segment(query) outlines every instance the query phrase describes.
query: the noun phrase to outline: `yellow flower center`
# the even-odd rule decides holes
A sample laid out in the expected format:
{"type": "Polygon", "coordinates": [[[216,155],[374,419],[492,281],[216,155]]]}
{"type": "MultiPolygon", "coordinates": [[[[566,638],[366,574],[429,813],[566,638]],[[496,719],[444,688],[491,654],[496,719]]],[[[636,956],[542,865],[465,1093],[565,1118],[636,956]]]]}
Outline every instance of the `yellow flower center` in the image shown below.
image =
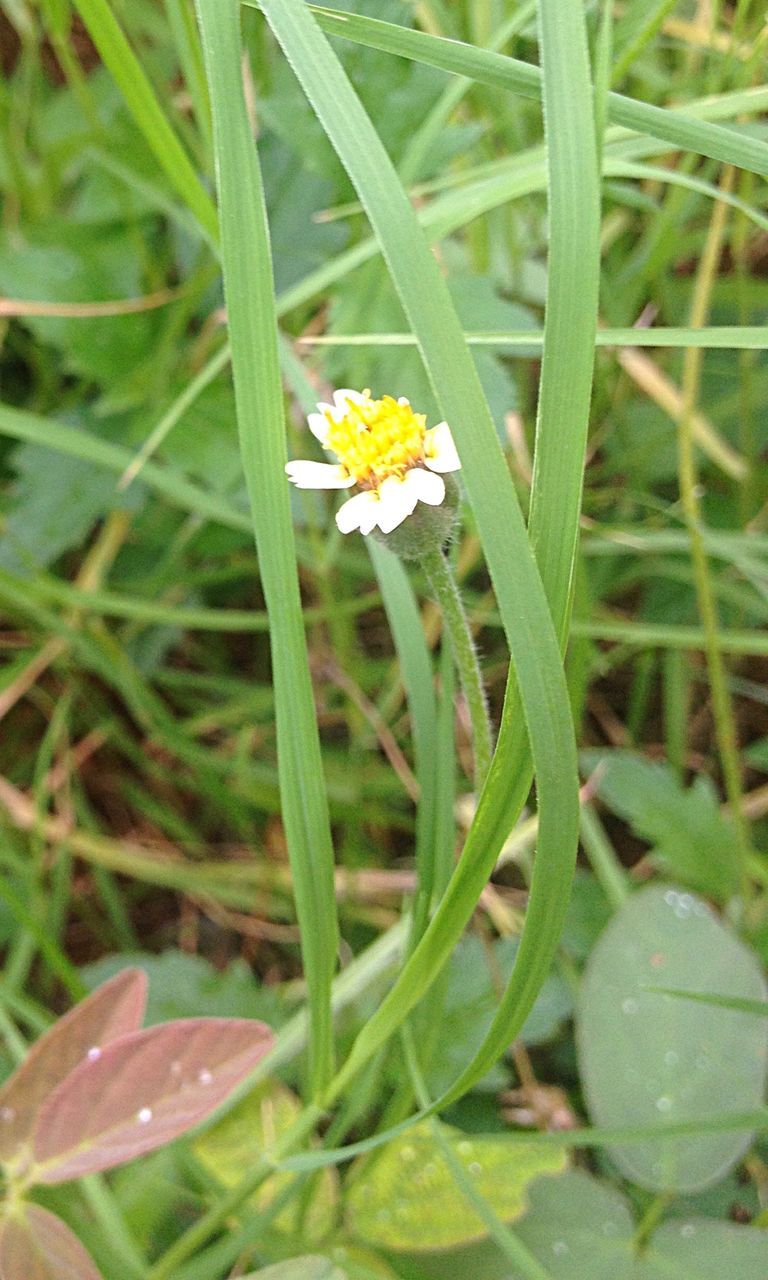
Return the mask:
{"type": "Polygon", "coordinates": [[[361,488],[378,488],[388,476],[402,477],[408,470],[423,464],[426,432],[426,415],[416,414],[409,404],[401,404],[389,395],[375,401],[370,398],[370,389],[363,392],[364,402],[359,404],[347,400],[348,412],[341,420],[334,420],[330,413],[326,413],[329,429],[326,445],[337,455],[340,463],[361,488]]]}

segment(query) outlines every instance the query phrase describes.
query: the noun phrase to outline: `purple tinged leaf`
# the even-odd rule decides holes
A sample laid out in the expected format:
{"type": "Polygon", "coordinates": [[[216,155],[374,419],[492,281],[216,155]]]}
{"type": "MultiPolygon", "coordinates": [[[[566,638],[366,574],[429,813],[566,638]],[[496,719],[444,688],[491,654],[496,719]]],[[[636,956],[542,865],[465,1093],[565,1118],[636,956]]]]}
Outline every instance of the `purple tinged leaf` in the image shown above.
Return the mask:
{"type": "Polygon", "coordinates": [[[98,1059],[85,1060],[61,1083],[41,1110],[33,1134],[33,1181],[55,1184],[123,1163],[173,1140],[202,1121],[243,1080],[272,1046],[273,1036],[267,1025],[252,1020],[203,1018],[171,1022],[126,1035],[106,1046],[98,1059]]]}
{"type": "Polygon", "coordinates": [[[146,1002],[147,980],[143,970],[130,968],[121,972],[86,998],[55,1023],[33,1046],[22,1064],[0,1089],[0,1162],[8,1162],[30,1138],[38,1111],[52,1092],[87,1055],[97,1056],[110,1041],[141,1027],[146,1002]]]}
{"type": "Polygon", "coordinates": [[[23,1217],[9,1218],[0,1223],[0,1280],[102,1280],[101,1274],[78,1239],[58,1217],[38,1205],[26,1204],[23,1208],[23,1217]]]}

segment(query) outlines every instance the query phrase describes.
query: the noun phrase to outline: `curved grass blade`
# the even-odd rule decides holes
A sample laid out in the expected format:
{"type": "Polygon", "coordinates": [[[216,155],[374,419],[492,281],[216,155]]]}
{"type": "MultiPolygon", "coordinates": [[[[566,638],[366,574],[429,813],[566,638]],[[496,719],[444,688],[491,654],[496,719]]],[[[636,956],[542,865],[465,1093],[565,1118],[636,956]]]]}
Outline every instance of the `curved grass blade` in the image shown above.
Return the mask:
{"type": "Polygon", "coordinates": [[[269,237],[260,171],[244,100],[240,68],[239,5],[234,1],[198,0],[198,15],[212,107],[221,226],[222,260],[241,451],[252,510],[262,584],[269,613],[279,768],[284,823],[293,874],[311,1022],[310,1087],[318,1094],[332,1073],[333,1043],[330,997],[338,943],[332,847],[320,749],[302,615],[288,487],[284,472],[286,456],[285,427],[269,237]]]}
{"type": "Polygon", "coordinates": [[[177,192],[194,214],[209,241],[215,246],[218,238],[218,221],[215,207],[157,99],[154,90],[106,0],[75,0],[75,5],[102,60],[113,78],[146,142],[177,192]]]}
{"type": "MultiPolygon", "coordinates": [[[[547,158],[550,237],[544,340],[538,403],[529,533],[561,648],[565,648],[570,620],[593,370],[599,271],[599,176],[586,36],[581,0],[539,0],[540,49],[547,158]]],[[[515,993],[514,977],[502,999],[484,1043],[448,1095],[448,1100],[459,1096],[505,1051],[516,1023],[517,1002],[533,1001],[551,961],[542,948],[532,959],[526,993],[515,993]]],[[[525,692],[511,667],[496,754],[522,782],[527,776],[528,749],[519,711],[525,692]]],[[[567,900],[567,890],[550,910],[556,914],[540,924],[555,949],[567,900]]],[[[520,796],[514,793],[500,815],[508,833],[519,813],[520,796]]],[[[542,868],[540,855],[534,864],[529,913],[542,868]]],[[[522,936],[518,964],[522,960],[526,938],[522,936]]]]}
{"type": "MultiPolygon", "coordinates": [[[[334,54],[300,0],[267,0],[262,8],[364,204],[412,326],[441,409],[454,430],[463,465],[463,473],[494,584],[520,686],[537,775],[540,818],[540,846],[524,936],[508,999],[516,1010],[508,1031],[511,1036],[525,1017],[554,953],[573,863],[578,808],[573,776],[573,734],[558,644],[513,487],[483,395],[442,276],[383,147],[334,54]]],[[[468,919],[498,851],[484,840],[484,823],[478,820],[444,900],[389,995],[360,1034],[344,1070],[334,1083],[337,1088],[387,1039],[434,980],[468,919]]],[[[492,773],[485,793],[509,792],[510,779],[503,764],[492,773]]]]}
{"type": "MultiPolygon", "coordinates": [[[[601,1149],[637,1141],[661,1141],[700,1135],[748,1130],[763,1131],[768,1130],[768,1107],[763,1107],[753,1112],[732,1112],[710,1119],[676,1121],[653,1125],[637,1125],[613,1128],[591,1127],[559,1131],[514,1130],[505,1132],[500,1140],[506,1143],[561,1146],[574,1149],[601,1149]]],[[[409,1130],[421,1121],[426,1113],[422,1112],[387,1130],[341,1148],[307,1151],[283,1158],[279,1168],[295,1172],[311,1172],[329,1165],[337,1165],[376,1149],[409,1130]]]]}
{"type": "MultiPolygon", "coordinates": [[[[532,98],[540,97],[542,89],[542,76],[539,67],[455,40],[429,34],[371,18],[346,13],[326,7],[312,6],[323,30],[341,37],[474,79],[479,82],[532,98]]],[[[688,150],[762,174],[768,174],[768,144],[737,130],[693,119],[682,112],[638,101],[610,91],[606,96],[607,118],[613,123],[672,144],[677,149],[688,150]]],[[[266,11],[267,5],[259,1],[259,6],[266,11]]]]}
{"type": "MultiPolygon", "coordinates": [[[[768,349],[768,329],[764,326],[715,326],[699,329],[667,326],[645,328],[623,327],[598,330],[594,336],[595,345],[601,349],[622,346],[670,348],[695,346],[707,349],[768,349]]],[[[514,353],[516,349],[523,348],[523,358],[540,351],[543,344],[543,331],[539,329],[504,331],[464,331],[464,337],[469,346],[497,347],[514,353]]],[[[417,344],[414,334],[402,332],[383,332],[310,336],[299,339],[302,344],[314,346],[412,346],[417,344]]]]}

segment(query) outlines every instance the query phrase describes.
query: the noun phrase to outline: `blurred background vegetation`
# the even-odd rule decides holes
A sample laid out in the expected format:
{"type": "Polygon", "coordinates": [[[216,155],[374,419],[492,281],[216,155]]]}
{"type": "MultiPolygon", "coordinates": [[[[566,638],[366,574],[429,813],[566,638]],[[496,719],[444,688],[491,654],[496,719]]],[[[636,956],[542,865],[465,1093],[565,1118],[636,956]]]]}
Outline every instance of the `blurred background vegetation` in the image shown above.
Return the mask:
{"type": "MultiPolygon", "coordinates": [[[[0,448],[2,459],[0,762],[2,1017],[32,1038],[50,1014],[138,954],[152,975],[152,1019],[211,1012],[263,1017],[280,1028],[302,998],[297,936],[278,794],[268,633],[238,448],[219,270],[209,239],[177,197],[80,17],[65,0],[5,0],[0,7],[0,448]]],[[[662,903],[703,930],[687,984],[759,998],[768,948],[768,638],[768,484],[765,467],[768,367],[753,328],[765,324],[768,204],[762,178],[614,131],[604,141],[601,328],[713,326],[698,369],[686,349],[605,340],[598,348],[569,672],[585,781],[583,852],[560,958],[516,1052],[448,1116],[463,1129],[503,1132],[515,1121],[541,1128],[585,1118],[585,1090],[605,1088],[590,1055],[577,1067],[572,1018],[581,969],[628,888],[654,879],[662,947],[676,947],[662,903]],[[695,428],[706,563],[732,715],[742,830],[736,832],[712,701],[690,541],[681,504],[677,433],[682,418],[695,428]],[[747,948],[733,964],[707,974],[706,953],[721,946],[694,893],[729,912],[747,948]],[[714,255],[703,313],[696,309],[706,245],[714,255]],[[748,903],[732,907],[746,860],[753,886],[748,903]],[[720,326],[740,326],[739,343],[716,338],[720,326]]],[[[528,502],[535,415],[548,237],[540,104],[338,38],[333,44],[429,229],[465,330],[477,336],[474,355],[523,506],[528,502]]],[[[244,9],[245,76],[265,179],[281,325],[281,351],[294,454],[306,454],[305,413],[335,385],[405,395],[435,423],[436,404],[413,346],[391,339],[408,326],[347,177],[259,13],[244,9]]],[[[407,707],[386,619],[364,541],[337,535],[326,495],[293,495],[307,627],[334,834],[344,963],[396,923],[412,885],[415,785],[407,707]]],[[[612,87],[663,106],[740,93],[737,117],[756,139],[768,134],[746,91],[763,85],[766,47],[762,4],[624,2],[613,13],[612,87]]],[[[516,948],[531,840],[524,830],[496,877],[446,982],[446,1017],[428,1083],[434,1093],[448,1085],[481,1037],[516,948]]],[[[135,0],[112,6],[192,163],[212,185],[213,161],[206,88],[191,8],[182,0],[135,0]]],[[[157,1250],[212,1192],[205,1158],[164,1153],[119,1175],[115,1184],[142,1248],[157,1250]]],[[[534,5],[377,0],[357,11],[537,61],[534,5]]],[[[740,1167],[741,1148],[692,1175],[673,1213],[768,1223],[768,1146],[759,1138],[740,1167]]],[[[470,511],[466,511],[455,558],[497,718],[508,658],[470,511]]],[[[316,1230],[288,1213],[261,1261],[334,1234],[339,1186],[328,1174],[316,1230]]],[[[622,1185],[639,1214],[657,1211],[658,1175],[596,1154],[582,1164],[622,1185]]],[[[471,792],[469,729],[461,702],[456,713],[457,792],[471,792]]],[[[398,1057],[378,1069],[368,1108],[382,1113],[402,1067],[398,1057]]],[[[351,1205],[352,1236],[388,1253],[359,1196],[351,1205]]],[[[339,1032],[343,1044],[377,1000],[377,987],[362,993],[339,1032]]],[[[590,1042],[611,1053],[617,1033],[591,1008],[590,1042]]],[[[96,1228],[70,1211],[106,1272],[110,1254],[96,1228]]],[[[421,583],[426,630],[437,653],[441,622],[421,583]]],[[[664,1027],[666,1053],[683,1054],[689,1031],[664,1027]]],[[[437,1269],[400,1258],[398,1275],[459,1274],[437,1269]]],[[[352,1276],[394,1274],[370,1256],[352,1276]]],[[[729,1110],[758,1106],[752,1082],[729,1110]]],[[[456,807],[459,835],[473,811],[467,798],[456,807]]],[[[743,1278],[766,1274],[744,1253],[743,1278]]],[[[710,1097],[731,1087],[714,1073],[710,1097]]],[[[586,6],[593,40],[600,11],[586,6]]]]}

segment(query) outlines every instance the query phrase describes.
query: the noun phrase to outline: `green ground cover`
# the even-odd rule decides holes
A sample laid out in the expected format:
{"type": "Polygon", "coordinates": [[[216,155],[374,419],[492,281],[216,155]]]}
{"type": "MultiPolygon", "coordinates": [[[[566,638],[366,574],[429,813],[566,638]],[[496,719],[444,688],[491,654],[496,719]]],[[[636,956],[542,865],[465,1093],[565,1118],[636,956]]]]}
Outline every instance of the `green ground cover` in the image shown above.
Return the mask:
{"type": "Polygon", "coordinates": [[[147,1025],[211,1017],[263,1020],[275,1035],[233,1076],[216,1120],[119,1168],[27,1190],[1,1129],[17,1119],[0,1099],[0,1154],[7,1188],[0,1218],[0,1280],[215,1280],[232,1275],[278,1280],[616,1280],[765,1280],[768,1252],[766,965],[768,961],[768,619],[767,28],[757,0],[417,0],[374,0],[337,9],[290,0],[6,0],[0,6],[0,448],[3,472],[0,539],[0,819],[0,1077],[7,1077],[58,1015],[132,965],[148,974],[147,1025]],[[338,387],[407,398],[431,428],[447,420],[460,456],[456,521],[446,548],[399,554],[435,508],[421,503],[389,539],[338,530],[340,494],[288,485],[287,459],[326,459],[306,420],[338,387]]]}

